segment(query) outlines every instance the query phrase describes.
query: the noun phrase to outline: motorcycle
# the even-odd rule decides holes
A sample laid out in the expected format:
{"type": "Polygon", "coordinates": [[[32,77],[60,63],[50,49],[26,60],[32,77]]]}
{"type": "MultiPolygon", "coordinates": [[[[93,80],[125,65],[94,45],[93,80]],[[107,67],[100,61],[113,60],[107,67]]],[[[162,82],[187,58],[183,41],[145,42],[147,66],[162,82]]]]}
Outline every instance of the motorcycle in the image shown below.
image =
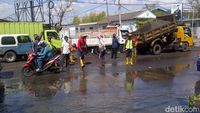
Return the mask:
{"type": "Polygon", "coordinates": [[[34,52],[31,52],[27,53],[28,58],[27,62],[23,65],[23,67],[22,71],[23,75],[29,77],[27,76],[31,76],[35,73],[41,73],[46,70],[51,72],[58,73],[60,72],[60,65],[61,67],[60,60],[60,55],[55,55],[54,57],[47,61],[45,61],[43,66],[42,71],[38,72],[36,72],[35,60],[37,57],[38,56],[32,53],[34,52]]]}

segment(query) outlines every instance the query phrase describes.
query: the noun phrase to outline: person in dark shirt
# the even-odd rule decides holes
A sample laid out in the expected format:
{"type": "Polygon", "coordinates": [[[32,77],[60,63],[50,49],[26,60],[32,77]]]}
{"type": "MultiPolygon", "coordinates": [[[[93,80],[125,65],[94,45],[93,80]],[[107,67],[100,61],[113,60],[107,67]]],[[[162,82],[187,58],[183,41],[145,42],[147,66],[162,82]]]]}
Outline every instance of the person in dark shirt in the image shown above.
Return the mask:
{"type": "Polygon", "coordinates": [[[117,38],[115,33],[114,35],[113,33],[112,44],[112,49],[111,58],[115,58],[116,60],[117,56],[117,51],[119,47],[119,43],[117,38]]]}

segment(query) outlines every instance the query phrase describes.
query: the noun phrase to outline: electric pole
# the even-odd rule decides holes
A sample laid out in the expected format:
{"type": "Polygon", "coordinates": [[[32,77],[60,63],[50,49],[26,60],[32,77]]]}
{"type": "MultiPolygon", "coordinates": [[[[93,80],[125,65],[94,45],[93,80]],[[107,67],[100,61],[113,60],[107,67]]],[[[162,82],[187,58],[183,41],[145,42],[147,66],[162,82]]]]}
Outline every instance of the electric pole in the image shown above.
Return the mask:
{"type": "Polygon", "coordinates": [[[34,9],[33,5],[34,7],[34,1],[30,1],[30,5],[31,17],[31,21],[34,22],[35,22],[34,9]]]}
{"type": "Polygon", "coordinates": [[[106,12],[107,15],[107,19],[109,25],[109,14],[108,5],[108,1],[106,0],[106,7],[107,13],[106,12]]]}
{"type": "Polygon", "coordinates": [[[51,16],[52,18],[51,11],[54,7],[54,2],[51,0],[49,0],[48,4],[49,12],[49,28],[51,28],[52,19],[51,16]]]}
{"type": "Polygon", "coordinates": [[[118,9],[119,21],[119,27],[121,27],[121,7],[120,0],[118,0],[118,7],[119,5],[118,9]]]}

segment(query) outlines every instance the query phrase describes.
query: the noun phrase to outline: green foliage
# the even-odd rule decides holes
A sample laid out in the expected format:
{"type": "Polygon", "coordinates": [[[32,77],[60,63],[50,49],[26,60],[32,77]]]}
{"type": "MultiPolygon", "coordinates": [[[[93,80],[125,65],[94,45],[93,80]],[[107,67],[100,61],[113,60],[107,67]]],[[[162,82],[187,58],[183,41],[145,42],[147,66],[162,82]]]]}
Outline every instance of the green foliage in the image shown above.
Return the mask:
{"type": "Polygon", "coordinates": [[[87,23],[91,22],[95,22],[100,21],[106,18],[106,14],[104,11],[100,13],[90,13],[89,15],[85,16],[81,19],[78,17],[74,17],[73,20],[73,24],[87,23]]]}
{"type": "Polygon", "coordinates": [[[151,12],[157,16],[160,16],[170,14],[170,13],[160,10],[154,10],[151,12]]]}
{"type": "Polygon", "coordinates": [[[77,16],[73,18],[73,24],[76,24],[74,25],[80,24],[81,21],[79,17],[77,17],[77,16]]]}
{"type": "Polygon", "coordinates": [[[136,22],[136,26],[138,30],[140,28],[145,24],[153,21],[153,19],[137,19],[136,22]]]}

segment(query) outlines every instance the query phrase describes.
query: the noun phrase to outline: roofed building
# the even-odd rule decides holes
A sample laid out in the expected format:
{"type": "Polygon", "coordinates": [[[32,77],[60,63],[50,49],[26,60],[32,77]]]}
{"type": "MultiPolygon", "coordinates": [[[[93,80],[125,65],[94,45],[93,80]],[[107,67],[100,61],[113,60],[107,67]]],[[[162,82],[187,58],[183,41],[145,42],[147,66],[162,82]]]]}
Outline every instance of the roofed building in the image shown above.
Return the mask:
{"type": "MultiPolygon", "coordinates": [[[[124,28],[128,28],[133,31],[137,30],[136,29],[136,20],[139,19],[149,19],[156,18],[156,17],[151,11],[147,10],[145,10],[141,11],[133,12],[121,14],[121,27],[124,28]]],[[[112,15],[107,18],[101,21],[97,22],[87,23],[83,23],[76,26],[76,31],[79,32],[93,32],[101,30],[106,29],[107,25],[119,25],[120,21],[119,19],[119,15],[112,15]]]]}

